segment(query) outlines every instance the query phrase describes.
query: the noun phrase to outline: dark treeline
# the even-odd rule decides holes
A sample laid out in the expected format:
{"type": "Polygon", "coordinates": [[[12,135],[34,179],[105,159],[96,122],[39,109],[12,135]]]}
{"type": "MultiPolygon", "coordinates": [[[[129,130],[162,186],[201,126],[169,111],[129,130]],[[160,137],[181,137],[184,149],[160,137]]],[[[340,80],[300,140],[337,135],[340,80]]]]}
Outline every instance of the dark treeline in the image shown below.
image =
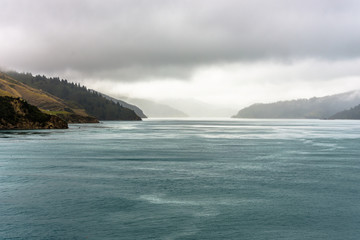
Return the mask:
{"type": "Polygon", "coordinates": [[[330,119],[360,119],[360,105],[358,105],[350,109],[342,111],[330,117],[330,119]]]}
{"type": "Polygon", "coordinates": [[[134,111],[124,107],[105,98],[97,93],[87,89],[85,86],[81,86],[80,84],[71,82],[57,77],[53,78],[38,75],[34,76],[30,73],[7,72],[8,75],[17,80],[34,88],[40,89],[49,93],[66,101],[72,106],[85,109],[87,113],[101,120],[141,120],[141,118],[136,115],[134,111]]]}

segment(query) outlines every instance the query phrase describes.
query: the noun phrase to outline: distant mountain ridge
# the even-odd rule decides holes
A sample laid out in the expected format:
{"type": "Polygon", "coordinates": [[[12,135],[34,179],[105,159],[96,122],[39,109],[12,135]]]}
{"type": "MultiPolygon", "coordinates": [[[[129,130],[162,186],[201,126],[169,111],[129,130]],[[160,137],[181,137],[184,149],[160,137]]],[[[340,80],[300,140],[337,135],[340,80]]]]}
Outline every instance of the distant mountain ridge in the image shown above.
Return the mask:
{"type": "Polygon", "coordinates": [[[126,100],[137,105],[141,107],[149,117],[158,118],[163,118],[161,117],[167,118],[188,117],[188,115],[181,111],[168,105],[159,103],[149,100],[133,98],[127,98],[126,100]]]}
{"type": "Polygon", "coordinates": [[[308,99],[302,99],[276,102],[267,104],[261,103],[254,104],[241,110],[233,117],[237,118],[296,118],[303,119],[307,118],[312,119],[321,119],[328,118],[339,112],[357,105],[360,103],[360,89],[355,91],[353,91],[322,97],[315,97],[308,99]]]}
{"type": "Polygon", "coordinates": [[[201,117],[199,118],[206,117],[227,117],[236,110],[229,108],[229,106],[214,104],[203,102],[203,101],[192,98],[185,98],[183,99],[168,99],[167,98],[166,103],[175,108],[178,109],[186,114],[191,117],[201,117]]]}

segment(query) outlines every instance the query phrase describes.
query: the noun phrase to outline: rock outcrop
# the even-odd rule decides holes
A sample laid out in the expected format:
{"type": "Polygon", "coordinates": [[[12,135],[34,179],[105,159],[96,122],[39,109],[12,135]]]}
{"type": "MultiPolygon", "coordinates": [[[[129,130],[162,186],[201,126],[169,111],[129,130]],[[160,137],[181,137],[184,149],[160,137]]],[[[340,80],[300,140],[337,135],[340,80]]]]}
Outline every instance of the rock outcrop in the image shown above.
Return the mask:
{"type": "Polygon", "coordinates": [[[69,127],[66,122],[57,116],[53,115],[46,114],[42,112],[35,106],[31,105],[24,100],[7,96],[2,96],[0,99],[0,129],[65,129],[69,127]]]}

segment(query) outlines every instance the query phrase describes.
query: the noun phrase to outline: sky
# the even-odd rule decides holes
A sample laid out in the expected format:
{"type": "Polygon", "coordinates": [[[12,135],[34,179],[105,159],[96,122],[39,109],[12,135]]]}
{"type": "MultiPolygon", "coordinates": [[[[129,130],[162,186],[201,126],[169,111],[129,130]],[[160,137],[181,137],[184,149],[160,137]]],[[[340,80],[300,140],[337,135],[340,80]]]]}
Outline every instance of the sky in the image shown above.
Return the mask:
{"type": "Polygon", "coordinates": [[[0,0],[1,7],[0,22],[0,69],[58,76],[110,95],[154,100],[160,102],[192,100],[219,107],[226,107],[235,112],[252,103],[323,96],[353,90],[360,88],[360,2],[355,0],[166,0],[32,0],[0,0]]]}

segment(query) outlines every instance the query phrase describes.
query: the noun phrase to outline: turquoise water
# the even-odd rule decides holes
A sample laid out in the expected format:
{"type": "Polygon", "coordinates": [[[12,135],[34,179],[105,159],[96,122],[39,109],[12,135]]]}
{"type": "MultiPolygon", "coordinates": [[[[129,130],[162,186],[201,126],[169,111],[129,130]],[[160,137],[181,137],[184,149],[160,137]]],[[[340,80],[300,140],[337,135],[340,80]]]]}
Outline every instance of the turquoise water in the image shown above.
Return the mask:
{"type": "Polygon", "coordinates": [[[100,124],[72,125],[66,130],[0,131],[0,239],[288,239],[360,239],[360,125],[358,121],[284,120],[190,120],[146,120],[142,122],[104,122],[100,124]]]}

